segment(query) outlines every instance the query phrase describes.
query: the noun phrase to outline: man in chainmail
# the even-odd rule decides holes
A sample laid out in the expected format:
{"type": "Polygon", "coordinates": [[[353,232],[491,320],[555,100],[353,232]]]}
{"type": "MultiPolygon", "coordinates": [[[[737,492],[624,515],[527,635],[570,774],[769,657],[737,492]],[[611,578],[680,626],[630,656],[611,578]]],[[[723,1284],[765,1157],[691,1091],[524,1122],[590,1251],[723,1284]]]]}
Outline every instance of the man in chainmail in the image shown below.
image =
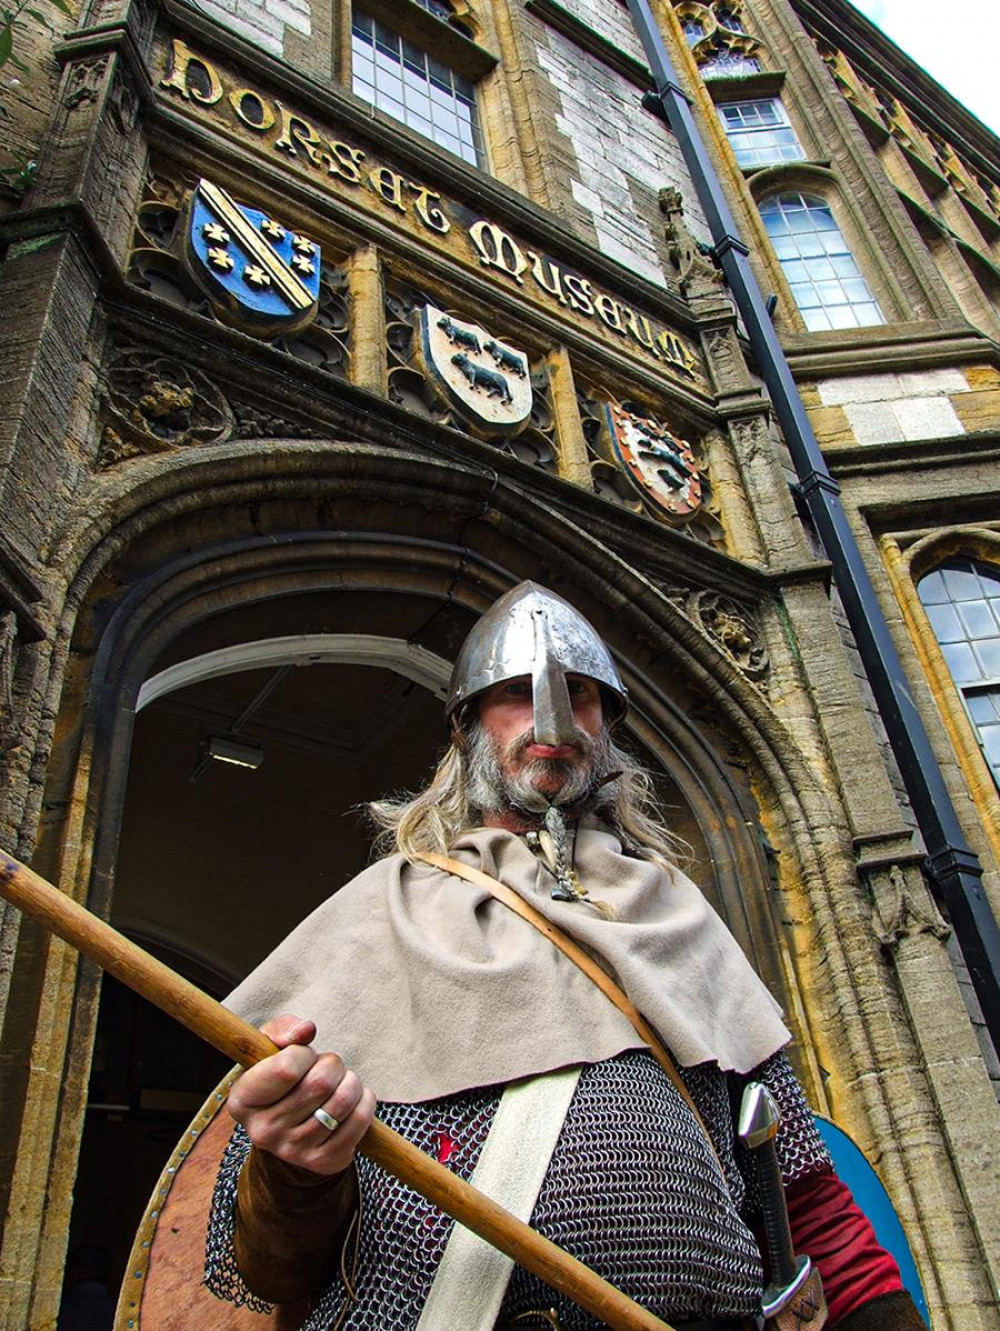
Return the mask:
{"type": "Polygon", "coordinates": [[[790,1038],[774,1003],[698,889],[672,866],[673,840],[656,815],[646,777],[610,739],[628,704],[606,646],[572,607],[545,589],[524,583],[501,599],[473,630],[456,663],[448,709],[452,743],[427,789],[414,798],[376,805],[375,814],[396,851],[366,870],[305,921],[230,998],[231,1007],[265,1028],[282,1050],[240,1077],[228,1100],[237,1127],[225,1154],[213,1201],[205,1282],[218,1296],[253,1306],[302,1300],[301,1331],[487,1331],[495,1327],[597,1328],[599,1322],[520,1268],[481,1266],[461,1227],[355,1151],[379,1101],[379,1118],[463,1177],[530,1180],[530,1223],[649,1310],[686,1331],[757,1327],[766,1275],[753,1230],[760,1217],[752,1163],[734,1125],[748,1081],[764,1082],[782,1111],[777,1146],[795,1249],[810,1256],[823,1278],[831,1326],[848,1331],[916,1331],[924,1326],[892,1262],[837,1177],[782,1049],[790,1038]],[[684,1079],[679,1090],[625,1016],[552,942],[463,873],[476,869],[519,893],[600,962],[669,1047],[684,1079]],[[443,854],[459,862],[452,872],[423,858],[443,854]]]}

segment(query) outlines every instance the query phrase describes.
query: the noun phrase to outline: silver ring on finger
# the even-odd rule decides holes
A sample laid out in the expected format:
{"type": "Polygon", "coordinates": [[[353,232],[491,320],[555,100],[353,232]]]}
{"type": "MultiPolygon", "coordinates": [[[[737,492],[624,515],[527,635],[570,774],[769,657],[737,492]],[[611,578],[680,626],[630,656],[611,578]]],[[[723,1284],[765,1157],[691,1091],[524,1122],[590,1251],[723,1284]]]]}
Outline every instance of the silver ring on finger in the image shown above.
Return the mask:
{"type": "Polygon", "coordinates": [[[339,1125],[339,1121],[321,1107],[313,1111],[312,1116],[331,1133],[335,1132],[339,1125]]]}

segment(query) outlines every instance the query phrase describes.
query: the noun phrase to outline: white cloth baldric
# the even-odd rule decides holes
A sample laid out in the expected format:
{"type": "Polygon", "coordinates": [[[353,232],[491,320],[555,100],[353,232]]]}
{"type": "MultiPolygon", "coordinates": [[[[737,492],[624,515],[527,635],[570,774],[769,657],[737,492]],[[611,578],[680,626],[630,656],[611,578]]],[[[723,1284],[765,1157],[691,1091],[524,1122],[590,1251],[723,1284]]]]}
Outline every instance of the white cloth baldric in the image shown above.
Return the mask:
{"type": "MultiPolygon", "coordinates": [[[[530,1220],[581,1073],[579,1067],[514,1084],[505,1089],[470,1182],[524,1223],[530,1220]]],[[[451,1232],[417,1327],[417,1331],[454,1331],[458,1328],[491,1328],[497,1320],[515,1261],[456,1221],[451,1232]]]]}

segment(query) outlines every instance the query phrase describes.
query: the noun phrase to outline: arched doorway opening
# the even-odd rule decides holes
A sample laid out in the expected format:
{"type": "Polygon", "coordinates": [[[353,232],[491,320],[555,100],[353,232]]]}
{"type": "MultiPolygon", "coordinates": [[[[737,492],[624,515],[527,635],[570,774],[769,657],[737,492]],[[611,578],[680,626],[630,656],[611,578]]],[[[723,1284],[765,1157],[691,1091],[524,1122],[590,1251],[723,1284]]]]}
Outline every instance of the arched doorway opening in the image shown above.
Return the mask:
{"type": "MultiPolygon", "coordinates": [[[[223,997],[296,923],[368,862],[371,840],[360,805],[388,790],[420,786],[444,742],[440,696],[447,684],[448,662],[399,640],[359,635],[305,635],[235,645],[182,661],[155,673],[140,692],[122,813],[111,923],[217,997],[223,997]],[[212,758],[210,742],[223,735],[255,755],[256,766],[212,758]]],[[[124,987],[104,977],[70,1235],[65,1308],[70,1316],[72,1290],[105,1280],[117,1290],[139,1218],[166,1158],[195,1110],[226,1071],[227,1062],[124,987]]]]}

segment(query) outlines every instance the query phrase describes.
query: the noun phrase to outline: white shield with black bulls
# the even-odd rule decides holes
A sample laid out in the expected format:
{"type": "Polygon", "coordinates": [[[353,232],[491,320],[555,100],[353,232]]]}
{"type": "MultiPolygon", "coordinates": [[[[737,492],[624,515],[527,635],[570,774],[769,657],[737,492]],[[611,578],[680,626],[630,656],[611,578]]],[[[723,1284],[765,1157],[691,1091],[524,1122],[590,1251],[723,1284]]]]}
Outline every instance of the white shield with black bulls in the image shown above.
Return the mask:
{"type": "Polygon", "coordinates": [[[528,423],[532,406],[532,389],[527,355],[494,337],[481,326],[463,321],[436,307],[429,305],[419,310],[417,325],[419,356],[427,377],[442,399],[483,434],[495,436],[516,434],[528,423]]]}
{"type": "Polygon", "coordinates": [[[647,505],[670,521],[681,523],[689,519],[697,512],[702,500],[702,478],[690,446],[686,441],[676,436],[657,420],[638,416],[627,411],[619,403],[611,402],[605,405],[605,429],[607,441],[615,459],[636,487],[647,505]]]}

